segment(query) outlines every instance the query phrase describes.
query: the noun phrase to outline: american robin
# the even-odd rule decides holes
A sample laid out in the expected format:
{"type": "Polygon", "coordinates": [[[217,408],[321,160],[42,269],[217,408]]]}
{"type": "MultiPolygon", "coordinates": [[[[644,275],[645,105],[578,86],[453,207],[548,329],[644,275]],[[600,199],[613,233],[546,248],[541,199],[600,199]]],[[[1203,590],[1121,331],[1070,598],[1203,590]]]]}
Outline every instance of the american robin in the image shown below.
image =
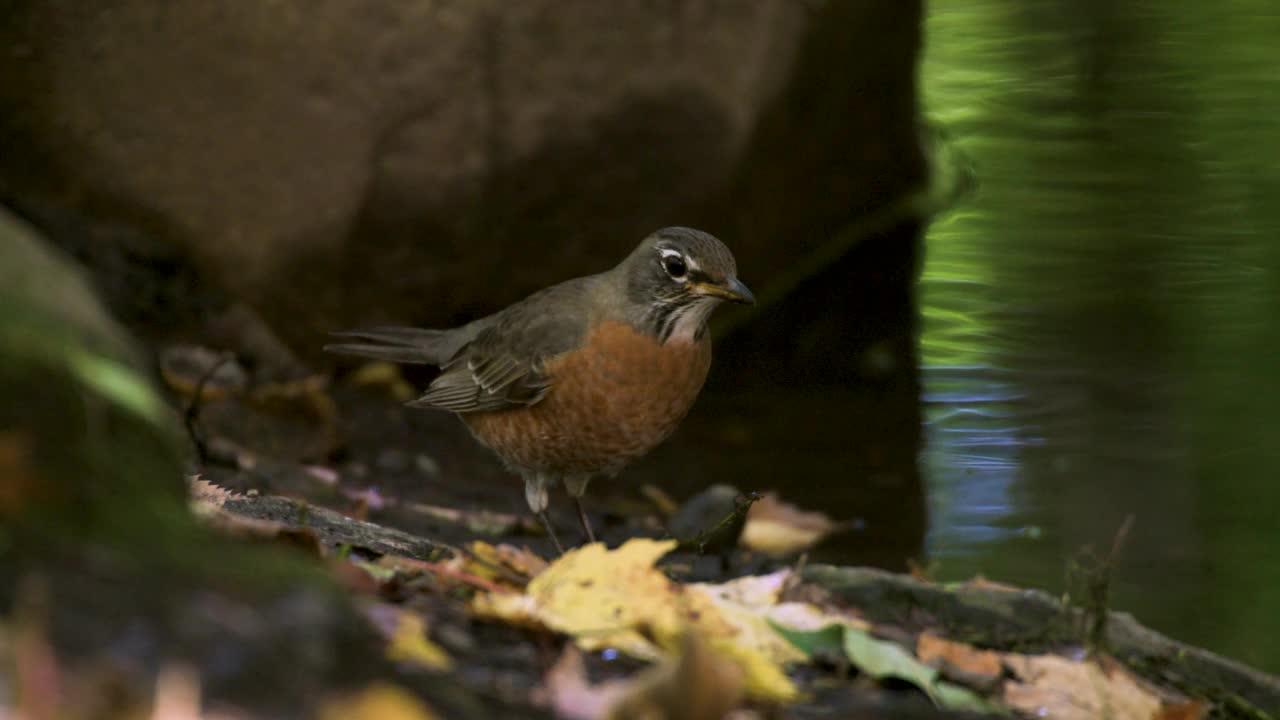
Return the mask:
{"type": "Polygon", "coordinates": [[[523,477],[527,504],[546,528],[557,548],[562,548],[546,516],[549,487],[562,480],[590,542],[596,539],[580,500],[592,476],[612,476],[667,438],[687,413],[704,383],[712,356],[706,322],[720,301],[754,303],[753,294],[737,279],[735,258],[723,243],[708,233],[672,226],[649,235],[622,262],[610,270],[547,287],[498,312],[450,330],[383,327],[334,334],[345,342],[325,346],[328,351],[402,363],[438,365],[443,371],[411,406],[456,412],[477,439],[523,477]]]}

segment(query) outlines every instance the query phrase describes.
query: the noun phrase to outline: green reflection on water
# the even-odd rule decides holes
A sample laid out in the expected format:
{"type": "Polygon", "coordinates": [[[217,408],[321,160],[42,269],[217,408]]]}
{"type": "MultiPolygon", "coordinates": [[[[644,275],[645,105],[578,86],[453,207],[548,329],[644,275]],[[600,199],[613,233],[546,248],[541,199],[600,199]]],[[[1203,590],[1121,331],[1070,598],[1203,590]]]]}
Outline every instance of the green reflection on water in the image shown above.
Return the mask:
{"type": "Polygon", "coordinates": [[[1129,513],[1137,519],[1117,569],[1114,603],[1167,632],[1273,670],[1280,668],[1280,424],[1275,417],[1280,376],[1280,78],[1280,8],[1261,2],[1137,4],[1062,0],[939,0],[931,4],[922,77],[927,111],[975,166],[980,188],[964,205],[931,227],[921,292],[925,327],[921,340],[930,427],[926,457],[934,519],[929,546],[946,578],[981,573],[1060,590],[1067,559],[1083,545],[1109,546],[1111,535],[1129,513]]]}

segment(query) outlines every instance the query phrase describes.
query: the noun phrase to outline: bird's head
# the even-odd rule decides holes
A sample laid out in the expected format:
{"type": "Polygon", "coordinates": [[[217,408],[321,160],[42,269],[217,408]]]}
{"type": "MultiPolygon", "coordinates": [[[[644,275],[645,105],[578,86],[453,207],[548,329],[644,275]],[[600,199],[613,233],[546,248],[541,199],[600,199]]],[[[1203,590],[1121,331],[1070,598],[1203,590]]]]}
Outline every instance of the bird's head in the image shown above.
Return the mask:
{"type": "Polygon", "coordinates": [[[657,231],[643,240],[639,246],[617,269],[625,279],[627,302],[637,312],[636,323],[665,342],[674,339],[690,340],[700,337],[712,310],[723,301],[750,304],[755,302],[753,294],[737,277],[736,262],[731,252],[720,240],[707,233],[685,227],[669,227],[657,231]]]}

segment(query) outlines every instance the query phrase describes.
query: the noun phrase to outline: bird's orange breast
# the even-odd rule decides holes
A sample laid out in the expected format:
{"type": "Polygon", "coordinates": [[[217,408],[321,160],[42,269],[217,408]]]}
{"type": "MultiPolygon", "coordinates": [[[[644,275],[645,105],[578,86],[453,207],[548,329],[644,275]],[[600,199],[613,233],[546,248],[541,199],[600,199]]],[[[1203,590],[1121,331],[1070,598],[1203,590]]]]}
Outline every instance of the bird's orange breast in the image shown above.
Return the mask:
{"type": "Polygon", "coordinates": [[[605,322],[590,330],[582,348],[560,355],[546,363],[545,370],[553,380],[548,394],[537,404],[527,407],[461,415],[475,436],[517,469],[560,475],[612,474],[644,454],[671,434],[691,407],[706,378],[711,358],[710,339],[663,344],[623,323],[605,322]]]}

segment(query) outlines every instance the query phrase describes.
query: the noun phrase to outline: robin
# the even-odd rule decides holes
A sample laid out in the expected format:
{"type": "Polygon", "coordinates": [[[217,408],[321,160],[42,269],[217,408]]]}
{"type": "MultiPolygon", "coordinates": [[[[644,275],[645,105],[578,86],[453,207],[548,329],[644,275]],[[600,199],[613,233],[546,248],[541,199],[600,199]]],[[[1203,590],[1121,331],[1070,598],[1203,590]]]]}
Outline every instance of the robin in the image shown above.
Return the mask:
{"type": "Polygon", "coordinates": [[[410,406],[457,413],[475,437],[524,478],[526,501],[562,553],[563,549],[547,518],[548,488],[560,480],[574,501],[588,541],[596,540],[580,499],[594,476],[613,476],[668,437],[690,409],[706,378],[712,354],[706,325],[713,309],[723,301],[753,304],[753,294],[737,279],[735,258],[723,243],[706,232],[672,226],[649,235],[618,266],[598,274],[572,279],[542,290],[498,312],[453,329],[381,327],[334,334],[345,342],[325,346],[326,351],[397,362],[440,366],[442,372],[410,406]]]}

